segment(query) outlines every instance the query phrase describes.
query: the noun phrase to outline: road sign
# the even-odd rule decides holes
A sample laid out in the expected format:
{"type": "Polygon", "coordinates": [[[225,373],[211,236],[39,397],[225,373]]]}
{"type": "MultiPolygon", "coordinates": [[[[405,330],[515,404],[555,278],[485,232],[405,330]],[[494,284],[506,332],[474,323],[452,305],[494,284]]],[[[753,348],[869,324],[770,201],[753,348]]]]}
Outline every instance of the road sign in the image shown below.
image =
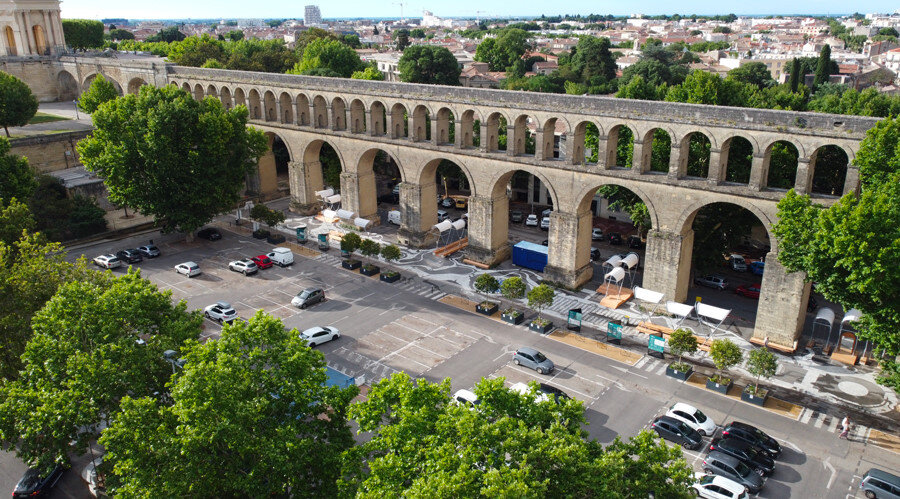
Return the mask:
{"type": "Polygon", "coordinates": [[[653,355],[660,357],[664,355],[665,344],[665,340],[661,337],[650,335],[648,341],[648,354],[653,355]]]}
{"type": "Polygon", "coordinates": [[[611,321],[607,323],[607,339],[609,342],[620,343],[622,336],[622,324],[615,322],[611,321]]]}
{"type": "Polygon", "coordinates": [[[306,225],[302,225],[296,228],[296,235],[298,243],[306,243],[307,239],[307,235],[306,233],[307,227],[306,225]]]}
{"type": "Polygon", "coordinates": [[[567,328],[571,330],[580,331],[582,320],[582,308],[576,308],[574,309],[570,309],[568,313],[567,328]]]}
{"type": "Polygon", "coordinates": [[[327,239],[329,234],[325,233],[321,233],[323,234],[318,234],[318,248],[321,250],[328,250],[329,248],[329,244],[327,239]]]}

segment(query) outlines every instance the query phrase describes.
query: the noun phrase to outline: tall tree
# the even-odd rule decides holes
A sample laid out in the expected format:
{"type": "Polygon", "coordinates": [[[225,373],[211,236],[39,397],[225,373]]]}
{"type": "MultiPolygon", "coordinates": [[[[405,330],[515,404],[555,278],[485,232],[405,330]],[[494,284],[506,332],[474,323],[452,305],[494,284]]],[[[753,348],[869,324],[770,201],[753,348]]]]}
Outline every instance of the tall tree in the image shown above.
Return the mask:
{"type": "Polygon", "coordinates": [[[793,57],[791,64],[789,86],[791,92],[797,92],[803,75],[801,75],[801,67],[799,59],[793,57]]]}
{"type": "Polygon", "coordinates": [[[225,327],[220,339],[202,344],[192,342],[183,349],[184,366],[171,383],[171,404],[164,405],[152,397],[128,396],[100,440],[107,450],[106,458],[113,470],[106,483],[112,492],[128,496],[167,497],[180,496],[195,490],[208,497],[258,497],[271,496],[336,497],[342,453],[355,443],[346,418],[349,403],[358,392],[355,386],[347,389],[326,385],[325,356],[309,348],[295,330],[286,330],[281,321],[259,312],[246,323],[240,321],[225,327]]]}
{"type": "Polygon", "coordinates": [[[14,198],[24,202],[32,196],[37,186],[34,170],[30,166],[27,159],[10,153],[11,147],[9,140],[0,136],[0,180],[0,207],[14,198]]]}
{"type": "Polygon", "coordinates": [[[80,19],[62,19],[63,33],[66,43],[74,49],[78,49],[85,50],[89,48],[100,48],[103,44],[104,26],[102,22],[94,20],[80,19]]]}
{"type": "Polygon", "coordinates": [[[407,48],[400,59],[398,65],[401,81],[412,83],[420,83],[458,86],[461,69],[457,60],[449,50],[443,47],[424,45],[415,45],[407,48]]]}
{"type": "Polygon", "coordinates": [[[116,99],[119,95],[118,91],[114,83],[106,79],[102,74],[98,74],[93,80],[88,89],[83,92],[77,101],[78,107],[89,114],[93,114],[100,105],[106,102],[116,99]]]}
{"type": "Polygon", "coordinates": [[[610,43],[609,38],[581,37],[578,42],[571,60],[572,71],[581,77],[581,82],[593,84],[595,78],[600,79],[596,84],[613,80],[616,75],[616,65],[615,60],[610,50],[610,43]]]}
{"type": "Polygon", "coordinates": [[[362,70],[364,66],[358,55],[353,49],[338,41],[319,38],[312,41],[306,47],[300,60],[288,73],[295,74],[311,74],[317,70],[328,70],[343,78],[350,78],[354,71],[362,70]]]}
{"type": "Polygon", "coordinates": [[[830,45],[826,44],[822,47],[820,52],[816,67],[815,76],[813,86],[814,90],[824,83],[828,82],[829,76],[831,74],[829,66],[831,61],[830,57],[831,53],[830,45]]]}
{"type": "Polygon", "coordinates": [[[0,72],[0,124],[6,132],[6,136],[10,137],[8,126],[23,126],[27,124],[38,110],[38,102],[28,86],[16,77],[4,72],[0,72]]]}
{"type": "Polygon", "coordinates": [[[772,86],[775,82],[765,64],[760,62],[752,62],[743,65],[728,72],[728,78],[736,80],[745,83],[753,85],[760,89],[772,86]]]}
{"type": "Polygon", "coordinates": [[[410,46],[409,35],[409,31],[405,29],[400,29],[394,32],[393,37],[396,43],[396,50],[403,52],[406,48],[410,46]]]}
{"type": "Polygon", "coordinates": [[[210,97],[198,102],[185,92],[172,86],[161,87],[143,86],[138,94],[121,97],[101,107],[92,115],[95,131],[78,143],[78,150],[85,167],[104,178],[111,201],[133,207],[143,213],[154,216],[164,229],[191,232],[210,220],[215,215],[231,208],[238,202],[245,176],[268,147],[261,131],[247,127],[247,109],[242,106],[226,111],[219,100],[210,97]]]}
{"type": "Polygon", "coordinates": [[[519,61],[530,46],[528,41],[531,35],[526,31],[519,29],[512,28],[502,30],[496,38],[488,38],[482,41],[476,50],[475,60],[488,63],[492,71],[504,71],[513,66],[518,59],[519,61]]]}
{"type": "Polygon", "coordinates": [[[224,62],[226,59],[224,43],[213,38],[208,34],[205,33],[198,37],[194,36],[188,37],[181,41],[170,43],[169,59],[177,64],[185,66],[199,67],[207,61],[211,59],[224,62]]]}
{"type": "Polygon", "coordinates": [[[186,35],[179,30],[177,26],[170,26],[170,27],[162,29],[154,35],[152,35],[145,40],[148,42],[164,42],[168,43],[181,41],[185,39],[186,35]]]}
{"type": "Polygon", "coordinates": [[[109,34],[110,39],[114,41],[127,40],[135,40],[134,34],[130,31],[123,29],[110,29],[109,34]]]}

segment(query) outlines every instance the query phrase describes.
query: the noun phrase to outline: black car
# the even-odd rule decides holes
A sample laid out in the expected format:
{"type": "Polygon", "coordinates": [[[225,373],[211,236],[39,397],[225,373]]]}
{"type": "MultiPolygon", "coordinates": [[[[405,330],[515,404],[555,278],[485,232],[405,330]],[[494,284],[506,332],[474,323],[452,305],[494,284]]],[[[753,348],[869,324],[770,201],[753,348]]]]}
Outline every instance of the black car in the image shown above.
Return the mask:
{"type": "Polygon", "coordinates": [[[197,237],[205,239],[212,241],[220,240],[222,237],[221,233],[215,228],[204,228],[197,232],[197,237]]]}
{"type": "Polygon", "coordinates": [[[292,305],[303,309],[313,304],[323,301],[325,298],[324,290],[320,288],[306,288],[295,296],[292,300],[292,305]]]}
{"type": "Polygon", "coordinates": [[[735,421],[723,427],[722,437],[734,438],[746,441],[754,446],[767,452],[773,458],[777,458],[780,454],[782,450],[781,446],[775,439],[756,427],[745,423],[735,421]]]}
{"type": "Polygon", "coordinates": [[[590,258],[595,261],[601,259],[600,250],[597,248],[592,247],[590,251],[590,258]]]}
{"type": "Polygon", "coordinates": [[[154,258],[160,256],[160,250],[156,246],[152,244],[147,244],[149,245],[139,246],[137,249],[144,257],[149,258],[154,258]]]}
{"type": "Polygon", "coordinates": [[[660,416],[653,420],[651,427],[661,438],[672,441],[690,449],[698,449],[702,444],[702,438],[699,433],[680,420],[666,416],[660,416]]]}
{"type": "Polygon", "coordinates": [[[510,212],[510,221],[516,223],[520,223],[524,221],[524,215],[522,211],[516,210],[514,210],[510,212]]]}
{"type": "Polygon", "coordinates": [[[137,263],[142,261],[143,259],[142,253],[136,249],[126,249],[117,252],[116,257],[125,262],[130,263],[137,263]]]}
{"type": "Polygon", "coordinates": [[[748,466],[735,457],[715,451],[711,451],[703,461],[702,468],[705,472],[725,477],[747,487],[750,493],[758,493],[762,488],[764,484],[764,480],[761,474],[748,466]]]}
{"type": "Polygon", "coordinates": [[[550,385],[543,383],[539,383],[539,391],[551,397],[558,403],[560,403],[570,399],[571,397],[566,393],[560,389],[550,385]]]}
{"type": "Polygon", "coordinates": [[[747,465],[767,476],[773,472],[775,463],[768,453],[757,448],[749,442],[733,438],[725,437],[713,441],[709,447],[709,451],[718,451],[737,458],[747,465]]]}
{"type": "Polygon", "coordinates": [[[610,244],[613,245],[621,245],[623,242],[622,235],[616,232],[610,232],[608,235],[608,239],[610,244]]]}
{"type": "Polygon", "coordinates": [[[645,244],[639,236],[633,235],[628,238],[628,248],[639,249],[644,248],[645,244]]]}
{"type": "Polygon", "coordinates": [[[36,497],[46,494],[57,482],[64,472],[64,468],[57,463],[51,470],[42,470],[35,468],[29,468],[24,474],[15,487],[11,497],[15,498],[36,497]]]}

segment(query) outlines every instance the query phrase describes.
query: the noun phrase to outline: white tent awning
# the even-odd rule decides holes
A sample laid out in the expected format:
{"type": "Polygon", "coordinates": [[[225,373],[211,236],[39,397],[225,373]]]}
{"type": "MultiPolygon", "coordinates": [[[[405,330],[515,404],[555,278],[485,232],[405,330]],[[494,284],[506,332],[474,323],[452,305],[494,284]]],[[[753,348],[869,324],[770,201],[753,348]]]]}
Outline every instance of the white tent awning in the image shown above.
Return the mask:
{"type": "Polygon", "coordinates": [[[331,188],[330,188],[314,192],[316,196],[322,198],[326,198],[333,195],[335,191],[331,188]]]}
{"type": "Polygon", "coordinates": [[[325,201],[331,204],[339,203],[341,200],[341,195],[339,194],[335,194],[337,195],[332,195],[325,198],[325,201]]]}
{"type": "Polygon", "coordinates": [[[603,265],[608,265],[613,267],[617,267],[622,261],[621,257],[618,255],[613,255],[605,261],[603,265]]]}
{"type": "Polygon", "coordinates": [[[828,308],[820,308],[817,313],[814,322],[822,322],[827,324],[830,329],[833,325],[835,318],[835,313],[832,309],[828,308]]]}
{"type": "Polygon", "coordinates": [[[370,220],[364,218],[360,218],[358,217],[354,219],[354,225],[360,228],[365,230],[371,222],[370,220]]]}
{"type": "Polygon", "coordinates": [[[637,286],[633,287],[634,294],[636,299],[643,301],[657,304],[660,303],[664,295],[663,293],[658,292],[650,290],[637,286]]]}
{"type": "Polygon", "coordinates": [[[696,306],[698,315],[722,322],[726,318],[731,311],[730,309],[725,309],[701,303],[697,303],[696,306]]]}
{"type": "Polygon", "coordinates": [[[672,301],[666,301],[666,308],[667,312],[680,317],[687,317],[693,312],[694,308],[693,306],[680,303],[672,301]]]}
{"type": "Polygon", "coordinates": [[[630,253],[621,261],[623,265],[630,269],[636,267],[639,261],[639,256],[635,253],[630,253]]]}
{"type": "Polygon", "coordinates": [[[433,227],[437,229],[440,232],[444,232],[451,229],[453,225],[452,226],[452,222],[445,220],[434,225],[433,227]]]}
{"type": "Polygon", "coordinates": [[[324,219],[328,220],[332,219],[336,217],[336,213],[334,210],[326,209],[321,212],[324,219]]]}
{"type": "Polygon", "coordinates": [[[342,209],[340,209],[336,211],[336,213],[337,217],[343,220],[348,221],[354,218],[354,212],[348,210],[342,209]]]}
{"type": "Polygon", "coordinates": [[[860,310],[856,309],[852,309],[847,312],[842,320],[842,324],[850,322],[858,322],[861,318],[863,314],[860,310]]]}
{"type": "Polygon", "coordinates": [[[461,230],[465,228],[466,224],[465,220],[461,219],[460,219],[453,222],[452,223],[452,227],[457,230],[461,230]]]}
{"type": "Polygon", "coordinates": [[[621,281],[625,276],[625,271],[620,267],[616,267],[609,272],[605,275],[604,280],[609,281],[613,281],[617,283],[621,282],[621,281]]]}

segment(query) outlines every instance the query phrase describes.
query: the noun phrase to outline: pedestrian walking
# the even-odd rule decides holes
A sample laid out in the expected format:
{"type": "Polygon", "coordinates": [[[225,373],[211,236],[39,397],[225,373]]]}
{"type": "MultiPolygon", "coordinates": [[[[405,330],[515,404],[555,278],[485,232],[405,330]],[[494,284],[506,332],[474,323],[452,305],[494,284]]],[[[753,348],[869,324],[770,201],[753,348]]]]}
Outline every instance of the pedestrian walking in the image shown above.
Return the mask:
{"type": "Polygon", "coordinates": [[[845,416],[841,423],[842,431],[839,436],[839,438],[848,439],[849,432],[850,428],[850,421],[848,416],[845,416]]]}

